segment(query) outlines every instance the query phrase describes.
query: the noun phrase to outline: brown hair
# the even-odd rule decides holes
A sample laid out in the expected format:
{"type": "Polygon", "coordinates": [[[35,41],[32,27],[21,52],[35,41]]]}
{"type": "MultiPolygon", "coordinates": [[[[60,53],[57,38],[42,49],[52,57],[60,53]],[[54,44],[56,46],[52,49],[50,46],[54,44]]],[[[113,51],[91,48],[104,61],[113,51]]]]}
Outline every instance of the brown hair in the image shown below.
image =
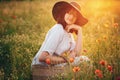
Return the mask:
{"type": "Polygon", "coordinates": [[[64,19],[65,13],[67,13],[70,9],[69,8],[64,11],[62,11],[60,12],[58,17],[57,18],[57,23],[62,24],[64,29],[65,29],[65,28],[67,24],[64,19]]]}

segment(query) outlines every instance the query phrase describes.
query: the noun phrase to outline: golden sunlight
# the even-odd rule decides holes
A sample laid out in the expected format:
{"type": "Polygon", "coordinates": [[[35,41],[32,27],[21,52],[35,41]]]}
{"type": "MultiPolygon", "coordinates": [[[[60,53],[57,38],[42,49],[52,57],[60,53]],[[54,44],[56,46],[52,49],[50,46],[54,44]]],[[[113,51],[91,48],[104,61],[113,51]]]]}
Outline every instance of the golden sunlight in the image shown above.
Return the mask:
{"type": "Polygon", "coordinates": [[[101,11],[99,12],[104,11],[109,11],[115,13],[120,13],[120,10],[119,5],[120,1],[118,0],[88,0],[87,5],[86,3],[87,8],[88,6],[90,10],[94,12],[99,11],[97,12],[101,11]]]}

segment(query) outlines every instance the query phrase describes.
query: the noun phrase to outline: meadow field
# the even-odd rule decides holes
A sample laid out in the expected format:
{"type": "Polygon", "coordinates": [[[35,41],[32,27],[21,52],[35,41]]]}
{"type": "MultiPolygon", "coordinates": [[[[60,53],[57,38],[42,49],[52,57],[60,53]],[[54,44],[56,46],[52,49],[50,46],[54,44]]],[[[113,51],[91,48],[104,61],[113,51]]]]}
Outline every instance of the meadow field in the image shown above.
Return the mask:
{"type": "MultiPolygon", "coordinates": [[[[40,47],[43,41],[48,30],[56,23],[52,16],[52,8],[55,3],[56,2],[61,0],[39,0],[31,1],[27,0],[29,1],[18,1],[0,2],[0,80],[32,80],[31,71],[31,63],[34,56],[36,54],[40,47]]],[[[90,58],[90,62],[84,62],[79,65],[77,70],[72,69],[71,71],[71,75],[68,75],[66,79],[64,80],[120,80],[120,17],[119,0],[75,0],[77,2],[81,5],[81,13],[82,13],[88,18],[89,22],[82,28],[83,32],[83,46],[82,55],[88,56],[90,58]]],[[[58,80],[62,80],[58,75],[58,80]]],[[[69,2],[74,0],[72,0],[65,0],[69,2]]],[[[75,34],[74,37],[76,37],[75,34]]]]}

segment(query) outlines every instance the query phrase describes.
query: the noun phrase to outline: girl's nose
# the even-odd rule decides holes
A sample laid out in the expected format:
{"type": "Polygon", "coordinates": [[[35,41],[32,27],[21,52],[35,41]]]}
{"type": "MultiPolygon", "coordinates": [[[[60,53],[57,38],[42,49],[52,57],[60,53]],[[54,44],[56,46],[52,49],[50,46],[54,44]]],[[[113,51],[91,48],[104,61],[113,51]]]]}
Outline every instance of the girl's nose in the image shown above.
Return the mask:
{"type": "Polygon", "coordinates": [[[74,17],[71,13],[69,17],[70,17],[70,19],[74,18],[74,17]]]}

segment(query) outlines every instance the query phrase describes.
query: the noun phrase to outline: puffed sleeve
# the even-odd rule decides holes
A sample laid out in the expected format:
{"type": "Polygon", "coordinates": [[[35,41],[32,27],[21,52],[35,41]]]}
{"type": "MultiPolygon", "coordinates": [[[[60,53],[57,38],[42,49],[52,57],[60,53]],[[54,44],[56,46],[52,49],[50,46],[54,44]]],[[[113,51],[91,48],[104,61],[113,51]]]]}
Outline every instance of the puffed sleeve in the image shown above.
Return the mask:
{"type": "Polygon", "coordinates": [[[56,26],[49,30],[44,41],[42,45],[42,51],[46,51],[51,55],[54,53],[57,47],[61,41],[63,37],[63,30],[62,26],[58,25],[56,25],[56,26]]]}

